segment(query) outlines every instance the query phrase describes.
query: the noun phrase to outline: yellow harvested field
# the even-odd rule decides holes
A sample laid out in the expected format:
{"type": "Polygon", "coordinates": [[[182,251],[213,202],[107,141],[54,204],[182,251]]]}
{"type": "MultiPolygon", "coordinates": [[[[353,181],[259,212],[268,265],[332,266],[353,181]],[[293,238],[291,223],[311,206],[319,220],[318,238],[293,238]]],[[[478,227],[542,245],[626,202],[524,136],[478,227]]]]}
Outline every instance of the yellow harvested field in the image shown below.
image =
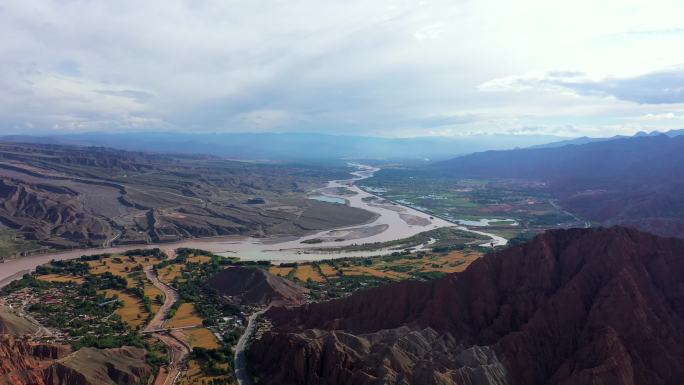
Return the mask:
{"type": "MultiPolygon", "coordinates": [[[[136,285],[136,280],[128,275],[133,272],[136,267],[140,265],[144,266],[153,263],[153,261],[144,261],[144,257],[134,257],[135,261],[131,261],[128,257],[120,257],[122,261],[121,263],[116,262],[111,258],[107,258],[100,261],[89,261],[88,263],[91,268],[90,272],[93,274],[102,274],[109,271],[111,274],[125,278],[128,282],[128,286],[132,287],[136,285]]],[[[140,277],[144,277],[144,273],[140,272],[140,277]]]]}
{"type": "Polygon", "coordinates": [[[434,261],[429,261],[423,268],[424,271],[439,271],[447,273],[451,273],[464,271],[471,263],[482,256],[479,254],[473,253],[465,255],[459,252],[451,252],[445,256],[436,258],[434,261]],[[433,266],[433,264],[439,265],[440,267],[433,266]]]}
{"type": "Polygon", "coordinates": [[[72,276],[68,276],[56,274],[50,274],[46,275],[37,276],[39,280],[50,282],[67,282],[82,283],[85,281],[83,277],[72,276]]]}
{"type": "Polygon", "coordinates": [[[270,273],[278,276],[285,277],[293,270],[293,267],[286,267],[272,266],[269,270],[270,273]]]}
{"type": "MultiPolygon", "coordinates": [[[[215,380],[224,381],[229,377],[225,376],[206,376],[203,374],[199,365],[196,360],[191,360],[188,364],[188,369],[182,376],[178,381],[178,385],[188,385],[207,384],[211,384],[215,380]]],[[[228,369],[228,364],[220,364],[219,367],[228,369]]]]}
{"type": "Polygon", "coordinates": [[[189,329],[181,331],[187,336],[187,340],[192,348],[199,347],[209,349],[216,349],[221,347],[215,335],[211,331],[206,328],[197,328],[195,329],[189,329]]]}
{"type": "Polygon", "coordinates": [[[405,274],[397,272],[391,271],[383,271],[364,266],[354,266],[350,268],[344,268],[343,271],[344,275],[352,276],[365,275],[395,280],[399,280],[409,278],[409,276],[405,274]]]}
{"type": "Polygon", "coordinates": [[[110,289],[105,291],[107,298],[112,297],[117,294],[119,298],[125,305],[121,308],[117,309],[115,313],[119,315],[126,322],[132,327],[142,326],[148,315],[144,310],[142,302],[135,297],[127,293],[117,290],[112,290],[110,289]]]}
{"type": "Polygon", "coordinates": [[[91,269],[91,273],[96,274],[101,274],[105,272],[110,272],[115,275],[126,276],[131,271],[139,265],[145,266],[154,264],[159,262],[154,258],[148,258],[147,262],[144,257],[133,257],[133,260],[125,256],[120,256],[119,258],[122,262],[115,262],[114,257],[105,258],[101,261],[87,261],[91,269]]]}
{"type": "Polygon", "coordinates": [[[391,264],[393,266],[410,267],[410,272],[434,272],[436,271],[446,273],[460,272],[464,270],[475,260],[481,257],[481,254],[476,253],[464,254],[458,251],[454,251],[444,255],[436,255],[420,259],[403,259],[392,261],[391,264]]]}
{"type": "Polygon", "coordinates": [[[158,271],[160,280],[164,282],[169,283],[173,281],[177,277],[181,277],[181,266],[175,265],[170,265],[158,271]]]}
{"type": "Polygon", "coordinates": [[[310,279],[315,282],[324,282],[325,278],[310,264],[298,265],[296,272],[295,270],[294,276],[302,281],[306,282],[309,278],[310,279]]]}
{"type": "Polygon", "coordinates": [[[411,276],[405,273],[388,270],[375,270],[381,273],[385,274],[385,277],[395,280],[402,280],[411,278],[411,276]]]}
{"type": "Polygon", "coordinates": [[[151,309],[154,314],[159,310],[160,306],[155,300],[156,296],[162,294],[160,290],[153,286],[142,271],[132,271],[139,265],[147,266],[158,262],[157,258],[148,258],[139,256],[131,258],[124,256],[120,256],[121,263],[113,261],[115,257],[105,258],[101,261],[88,261],[91,268],[90,272],[93,274],[101,274],[108,272],[126,279],[128,287],[139,287],[139,281],[145,285],[142,288],[146,296],[150,298],[151,302],[151,309]]]}
{"type": "Polygon", "coordinates": [[[145,295],[149,297],[153,300],[157,295],[161,295],[163,298],[163,293],[158,288],[154,286],[147,280],[144,290],[145,295]]]}
{"type": "Polygon", "coordinates": [[[165,326],[172,328],[202,325],[202,320],[196,313],[194,305],[190,303],[183,303],[178,309],[173,317],[165,326]]]}
{"type": "Polygon", "coordinates": [[[160,306],[156,300],[156,296],[161,295],[163,299],[164,297],[163,293],[157,288],[150,283],[147,279],[144,288],[144,294],[150,298],[151,304],[152,312],[155,313],[159,310],[160,306]]]}
{"type": "Polygon", "coordinates": [[[194,256],[188,258],[187,261],[191,263],[203,263],[211,261],[211,257],[207,256],[194,256]]]}
{"type": "Polygon", "coordinates": [[[337,276],[338,274],[337,270],[332,266],[328,264],[320,264],[319,266],[321,271],[325,277],[330,277],[337,276]]]}

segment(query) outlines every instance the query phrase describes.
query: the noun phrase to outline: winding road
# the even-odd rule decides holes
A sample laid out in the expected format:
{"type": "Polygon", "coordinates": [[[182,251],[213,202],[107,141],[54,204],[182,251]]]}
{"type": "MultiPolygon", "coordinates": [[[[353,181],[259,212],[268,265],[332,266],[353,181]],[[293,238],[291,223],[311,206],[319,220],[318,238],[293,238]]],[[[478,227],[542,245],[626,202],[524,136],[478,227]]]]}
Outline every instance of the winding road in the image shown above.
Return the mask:
{"type": "Polygon", "coordinates": [[[184,335],[179,330],[159,331],[167,320],[170,311],[172,307],[178,300],[179,296],[176,290],[167,284],[161,281],[152,266],[147,266],[144,271],[147,277],[164,295],[165,300],[159,310],[145,328],[145,332],[154,332],[158,337],[169,349],[170,361],[168,366],[160,369],[156,379],[153,385],[173,385],[181,375],[185,368],[187,358],[191,352],[191,348],[185,340],[184,335]]]}
{"type": "Polygon", "coordinates": [[[247,360],[245,352],[247,343],[255,331],[257,318],[268,310],[268,307],[252,314],[248,319],[248,323],[236,346],[234,355],[235,365],[235,376],[239,385],[252,385],[253,383],[247,369],[247,360]]]}

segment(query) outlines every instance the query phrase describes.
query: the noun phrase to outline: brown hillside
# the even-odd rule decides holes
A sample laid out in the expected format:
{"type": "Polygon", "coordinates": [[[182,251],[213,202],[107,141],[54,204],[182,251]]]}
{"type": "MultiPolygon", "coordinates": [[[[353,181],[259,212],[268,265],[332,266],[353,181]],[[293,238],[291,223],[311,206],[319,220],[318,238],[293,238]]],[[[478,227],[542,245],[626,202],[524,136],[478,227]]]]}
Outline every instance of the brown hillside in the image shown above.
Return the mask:
{"type": "Polygon", "coordinates": [[[475,262],[465,271],[431,282],[406,282],[358,293],[344,299],[292,309],[272,309],[267,315],[274,323],[274,329],[252,345],[249,354],[263,384],[517,384],[676,385],[684,376],[684,240],[660,237],[624,228],[550,231],[525,244],[492,254],[475,262]]]}
{"type": "Polygon", "coordinates": [[[322,172],[316,167],[269,165],[222,160],[206,156],[147,154],[92,147],[7,143],[0,143],[0,222],[11,229],[19,240],[30,240],[44,246],[63,248],[107,245],[110,241],[127,244],[172,241],[188,238],[232,235],[273,236],[301,235],[313,231],[368,222],[374,214],[360,209],[306,199],[305,193],[334,177],[343,176],[336,172],[322,172]],[[257,204],[248,203],[256,197],[257,204]]]}
{"type": "Polygon", "coordinates": [[[249,304],[268,304],[272,303],[289,304],[301,304],[303,300],[303,296],[308,290],[293,283],[285,279],[274,275],[262,269],[251,267],[232,267],[224,270],[210,279],[207,283],[218,290],[224,295],[238,298],[242,303],[249,304]]]}
{"type": "Polygon", "coordinates": [[[0,335],[3,334],[15,336],[20,336],[26,334],[32,334],[37,330],[37,326],[29,321],[14,314],[10,309],[0,305],[0,335]]]}
{"type": "Polygon", "coordinates": [[[138,348],[127,347],[116,349],[104,349],[84,348],[72,354],[70,348],[64,345],[36,344],[16,340],[12,337],[5,335],[0,335],[0,385],[139,385],[152,376],[151,368],[145,362],[145,351],[138,348]]]}

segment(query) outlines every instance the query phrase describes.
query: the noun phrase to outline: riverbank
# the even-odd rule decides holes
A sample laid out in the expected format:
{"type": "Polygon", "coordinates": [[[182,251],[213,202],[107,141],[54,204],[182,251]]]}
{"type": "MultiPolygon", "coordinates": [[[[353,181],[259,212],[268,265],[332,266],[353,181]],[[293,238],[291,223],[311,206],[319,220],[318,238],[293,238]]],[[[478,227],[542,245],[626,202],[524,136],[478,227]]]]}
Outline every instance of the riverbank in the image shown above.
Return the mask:
{"type": "Polygon", "coordinates": [[[141,245],[131,245],[89,249],[79,249],[63,252],[36,255],[8,261],[0,265],[0,286],[8,283],[13,279],[33,270],[38,266],[54,260],[74,259],[84,255],[123,253],[133,249],[148,249],[157,247],[166,249],[189,248],[202,249],[221,255],[236,257],[246,260],[269,260],[281,262],[310,261],[337,258],[359,257],[380,255],[388,251],[382,250],[355,252],[321,252],[316,249],[337,247],[363,243],[385,242],[410,237],[422,232],[438,228],[455,226],[461,229],[492,238],[495,246],[505,244],[505,239],[488,233],[472,230],[449,221],[398,203],[390,206],[372,204],[371,199],[384,199],[360,188],[356,183],[374,175],[379,169],[371,166],[352,164],[357,170],[352,172],[352,178],[344,180],[333,180],[325,187],[326,195],[344,198],[349,206],[363,209],[376,214],[375,219],[369,223],[316,232],[303,237],[273,238],[256,238],[237,236],[191,239],[168,243],[141,245]],[[330,193],[338,188],[345,188],[354,192],[354,195],[345,194],[337,196],[330,193]],[[312,245],[305,242],[317,239],[325,240],[312,245]]]}

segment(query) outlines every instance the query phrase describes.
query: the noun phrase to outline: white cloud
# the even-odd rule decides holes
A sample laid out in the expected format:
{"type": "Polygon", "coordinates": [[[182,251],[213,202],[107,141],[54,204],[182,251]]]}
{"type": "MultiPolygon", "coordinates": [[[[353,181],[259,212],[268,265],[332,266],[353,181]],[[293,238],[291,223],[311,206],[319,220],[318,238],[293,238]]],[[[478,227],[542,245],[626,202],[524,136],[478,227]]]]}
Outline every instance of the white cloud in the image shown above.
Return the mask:
{"type": "Polygon", "coordinates": [[[663,86],[677,78],[655,78],[649,75],[665,73],[684,64],[684,50],[672,48],[684,45],[684,2],[672,0],[485,1],[467,0],[288,1],[168,0],[97,2],[82,0],[26,0],[4,3],[0,9],[0,132],[47,129],[98,130],[145,129],[225,131],[314,131],[382,135],[461,134],[475,132],[506,132],[625,133],[639,125],[665,129],[673,119],[640,119],[643,115],[666,113],[662,108],[642,105],[666,101],[671,111],[681,108],[680,92],[663,86]]]}
{"type": "Polygon", "coordinates": [[[638,120],[647,121],[665,121],[680,120],[684,120],[684,112],[678,112],[680,113],[672,112],[663,112],[661,113],[648,113],[644,115],[637,117],[638,120]]]}

